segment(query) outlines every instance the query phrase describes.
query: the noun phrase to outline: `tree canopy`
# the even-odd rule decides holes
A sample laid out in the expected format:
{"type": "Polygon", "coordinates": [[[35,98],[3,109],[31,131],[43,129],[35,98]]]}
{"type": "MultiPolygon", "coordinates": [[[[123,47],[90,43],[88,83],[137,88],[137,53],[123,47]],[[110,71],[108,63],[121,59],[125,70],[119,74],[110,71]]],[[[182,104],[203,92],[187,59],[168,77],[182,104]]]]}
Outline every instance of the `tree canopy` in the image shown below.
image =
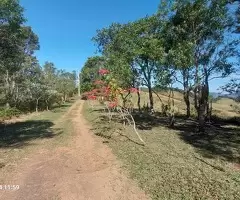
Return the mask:
{"type": "MultiPolygon", "coordinates": [[[[128,87],[132,86],[137,87],[147,87],[149,95],[149,110],[154,109],[154,103],[153,98],[154,88],[171,88],[174,83],[178,82],[183,86],[184,94],[184,100],[186,104],[187,116],[190,117],[190,95],[194,93],[194,103],[198,116],[200,129],[204,130],[204,125],[205,119],[209,117],[209,85],[212,80],[218,78],[224,78],[234,73],[238,69],[239,45],[239,39],[236,37],[232,37],[233,30],[237,28],[239,17],[236,9],[236,17],[234,17],[228,5],[234,1],[218,0],[188,0],[184,1],[176,0],[171,1],[161,1],[157,13],[125,24],[114,23],[107,27],[97,31],[96,35],[93,39],[99,51],[105,60],[105,67],[111,70],[119,84],[128,87]]],[[[92,57],[85,63],[88,65],[92,57]]],[[[90,80],[83,80],[83,84],[90,80]]],[[[84,66],[82,73],[86,70],[84,66]]],[[[99,63],[96,68],[99,68],[99,63]]]]}
{"type": "Polygon", "coordinates": [[[24,16],[24,10],[20,5],[18,0],[4,0],[0,2],[0,94],[0,106],[13,107],[25,111],[29,111],[43,109],[48,109],[55,103],[61,103],[61,96],[64,101],[74,93],[76,88],[75,79],[76,81],[76,72],[69,73],[61,70],[57,70],[53,63],[47,62],[41,67],[34,53],[41,48],[40,47],[38,36],[33,32],[31,27],[25,25],[26,20],[24,16]]]}

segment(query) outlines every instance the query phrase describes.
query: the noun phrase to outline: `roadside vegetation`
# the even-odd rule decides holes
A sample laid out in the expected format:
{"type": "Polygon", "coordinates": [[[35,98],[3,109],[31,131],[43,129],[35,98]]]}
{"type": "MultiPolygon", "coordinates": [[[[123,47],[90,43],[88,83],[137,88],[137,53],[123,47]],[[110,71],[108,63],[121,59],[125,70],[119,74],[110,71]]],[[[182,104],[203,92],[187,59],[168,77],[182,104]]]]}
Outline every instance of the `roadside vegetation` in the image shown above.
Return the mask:
{"type": "Polygon", "coordinates": [[[89,58],[80,72],[82,99],[86,100],[84,113],[92,125],[94,134],[103,138],[103,142],[108,144],[116,155],[121,159],[130,176],[138,182],[141,187],[155,199],[240,199],[240,145],[239,80],[239,13],[240,5],[238,1],[215,0],[209,1],[205,0],[183,1],[178,0],[170,1],[162,0],[156,14],[124,24],[114,23],[107,27],[97,31],[96,35],[93,39],[100,54],[89,58]],[[227,78],[232,79],[228,84],[219,85],[219,91],[231,94],[231,98],[212,97],[210,89],[213,79],[227,78]],[[180,85],[181,90],[175,88],[180,85]]]}
{"type": "MultiPolygon", "coordinates": [[[[3,177],[21,159],[27,159],[28,153],[37,148],[44,149],[66,144],[72,126],[70,116],[61,121],[61,117],[71,105],[71,98],[78,92],[82,93],[82,99],[86,100],[84,107],[84,114],[91,124],[94,133],[103,138],[103,142],[109,145],[132,177],[154,199],[228,199],[232,200],[240,199],[240,92],[240,62],[239,36],[240,30],[240,2],[235,0],[162,0],[155,14],[123,24],[115,22],[97,32],[93,39],[98,51],[98,55],[89,57],[79,74],[58,69],[52,62],[48,61],[41,66],[34,53],[40,48],[38,37],[26,23],[23,9],[17,0],[0,0],[0,155],[0,168],[3,177]],[[219,85],[219,91],[229,94],[231,98],[216,98],[211,95],[212,80],[228,78],[229,83],[219,85]],[[79,77],[79,92],[77,88],[77,77],[79,77]],[[21,114],[29,114],[22,118],[21,114]]],[[[5,179],[0,176],[0,182],[5,179]]]]}
{"type": "Polygon", "coordinates": [[[70,98],[76,91],[76,72],[68,72],[56,68],[52,62],[47,62],[41,67],[35,55],[35,53],[40,47],[38,36],[33,32],[31,27],[26,25],[26,19],[24,16],[24,10],[20,5],[18,0],[2,0],[0,3],[0,122],[13,116],[18,116],[22,113],[36,112],[51,109],[57,105],[59,106],[70,98]]]}
{"type": "Polygon", "coordinates": [[[219,127],[221,128],[214,127],[207,129],[208,135],[199,135],[195,132],[196,126],[193,120],[188,120],[178,119],[174,128],[169,128],[166,118],[162,116],[150,116],[146,115],[140,118],[136,114],[135,119],[138,129],[138,131],[147,145],[142,146],[135,134],[132,126],[123,127],[122,123],[118,117],[114,118],[109,123],[107,115],[104,111],[104,107],[96,102],[96,104],[93,109],[85,102],[84,111],[85,117],[90,123],[95,134],[103,139],[103,142],[110,146],[113,151],[122,162],[123,168],[127,170],[130,177],[137,181],[142,189],[143,189],[154,199],[230,199],[234,200],[240,198],[240,178],[239,174],[240,170],[240,149],[239,136],[240,130],[239,126],[227,125],[219,127]]]}
{"type": "Polygon", "coordinates": [[[76,92],[76,72],[68,72],[59,69],[51,62],[46,62],[41,67],[38,61],[35,54],[40,47],[38,36],[33,32],[32,27],[26,25],[27,20],[24,16],[24,9],[20,4],[18,0],[1,0],[0,3],[0,155],[0,169],[2,174],[7,170],[11,171],[16,163],[25,157],[36,148],[48,148],[47,145],[51,138],[56,138],[51,144],[51,148],[59,141],[63,144],[66,138],[64,133],[66,133],[71,121],[67,120],[62,123],[60,127],[56,126],[56,122],[67,110],[72,103],[71,99],[76,92]]]}
{"type": "MultiPolygon", "coordinates": [[[[89,58],[82,69],[80,76],[81,78],[81,92],[88,92],[95,88],[94,82],[99,79],[99,69],[104,68],[111,71],[111,75],[118,86],[124,89],[133,87],[139,89],[143,87],[148,90],[148,100],[144,106],[150,111],[155,109],[154,95],[159,90],[165,90],[169,99],[167,105],[163,105],[163,112],[167,112],[170,118],[170,123],[174,126],[175,114],[174,87],[176,84],[181,85],[184,103],[185,103],[185,114],[187,118],[196,112],[199,132],[205,132],[206,120],[210,120],[212,116],[212,99],[210,93],[211,81],[215,79],[220,79],[228,77],[237,77],[239,73],[239,36],[238,32],[239,24],[239,3],[225,0],[217,1],[196,0],[196,1],[177,1],[161,1],[157,14],[124,24],[114,23],[107,27],[97,31],[96,35],[93,39],[101,55],[89,58]]],[[[237,102],[239,98],[239,79],[235,78],[226,85],[219,85],[220,91],[228,92],[235,96],[237,102]]],[[[142,100],[140,95],[138,96],[139,111],[142,100]]],[[[157,100],[161,101],[161,97],[157,100]]]]}
{"type": "Polygon", "coordinates": [[[44,151],[48,149],[53,149],[59,146],[63,147],[64,145],[68,145],[68,140],[71,135],[72,129],[72,124],[71,119],[63,119],[63,115],[67,112],[70,107],[75,100],[73,100],[49,111],[45,111],[22,116],[19,118],[14,118],[10,120],[7,120],[5,124],[0,124],[0,152],[1,156],[0,161],[0,180],[5,180],[4,177],[11,171],[16,169],[15,166],[24,159],[27,159],[30,154],[36,152],[36,150],[44,151]]]}

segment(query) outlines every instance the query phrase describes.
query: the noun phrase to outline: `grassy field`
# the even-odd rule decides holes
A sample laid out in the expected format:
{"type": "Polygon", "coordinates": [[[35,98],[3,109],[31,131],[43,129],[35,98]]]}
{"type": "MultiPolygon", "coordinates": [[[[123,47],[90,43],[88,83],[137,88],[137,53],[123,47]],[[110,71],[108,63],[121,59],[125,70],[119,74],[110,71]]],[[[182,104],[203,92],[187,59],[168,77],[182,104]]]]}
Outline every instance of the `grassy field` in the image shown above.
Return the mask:
{"type": "MultiPolygon", "coordinates": [[[[188,200],[196,199],[223,200],[227,199],[232,200],[240,199],[240,127],[228,124],[221,124],[221,126],[208,128],[208,134],[202,136],[194,132],[196,126],[192,120],[184,120],[177,117],[175,129],[170,129],[167,125],[166,118],[159,116],[141,116],[136,115],[135,118],[139,132],[145,141],[147,146],[142,146],[136,136],[132,128],[128,126],[124,128],[117,118],[112,120],[109,124],[101,105],[96,104],[92,111],[86,102],[84,108],[84,113],[87,119],[92,125],[92,129],[95,134],[103,138],[103,142],[109,145],[120,160],[122,160],[123,166],[129,173],[129,176],[138,182],[140,186],[154,199],[168,200],[173,199],[184,199],[188,200]]],[[[214,109],[232,114],[228,117],[239,116],[231,110],[231,105],[215,102],[214,109]],[[226,110],[222,109],[229,108],[226,110]]],[[[177,107],[184,112],[184,105],[181,101],[179,96],[177,107]]],[[[162,98],[166,98],[163,93],[162,98]]],[[[227,100],[220,100],[225,102],[227,100]]]]}
{"type": "Polygon", "coordinates": [[[4,124],[0,124],[0,155],[1,153],[0,162],[0,171],[2,175],[6,173],[12,169],[23,158],[28,156],[28,154],[39,148],[45,149],[46,148],[54,148],[54,146],[62,145],[67,144],[67,140],[69,136],[68,132],[71,130],[71,120],[65,120],[61,123],[61,118],[67,111],[72,104],[72,102],[63,105],[50,111],[46,111],[38,113],[34,113],[20,118],[11,119],[4,124]],[[51,139],[54,138],[54,140],[51,139]]]}
{"type": "MultiPolygon", "coordinates": [[[[240,103],[238,103],[231,99],[227,98],[222,98],[212,103],[213,110],[212,114],[221,117],[240,117],[240,103]]],[[[178,114],[185,114],[186,112],[186,107],[183,98],[183,94],[179,92],[175,91],[174,94],[175,112],[178,114]]],[[[156,111],[161,111],[162,105],[162,104],[159,99],[155,94],[153,94],[154,100],[154,107],[156,111]]],[[[141,92],[141,106],[145,105],[149,102],[148,98],[148,93],[146,92],[141,92]]],[[[161,99],[163,103],[167,105],[168,101],[168,92],[162,91],[162,92],[158,94],[161,99]]],[[[193,115],[196,115],[195,110],[193,103],[193,99],[191,98],[190,97],[191,107],[191,111],[193,115]]],[[[137,97],[138,96],[134,95],[133,96],[134,107],[137,108],[137,97]]]]}

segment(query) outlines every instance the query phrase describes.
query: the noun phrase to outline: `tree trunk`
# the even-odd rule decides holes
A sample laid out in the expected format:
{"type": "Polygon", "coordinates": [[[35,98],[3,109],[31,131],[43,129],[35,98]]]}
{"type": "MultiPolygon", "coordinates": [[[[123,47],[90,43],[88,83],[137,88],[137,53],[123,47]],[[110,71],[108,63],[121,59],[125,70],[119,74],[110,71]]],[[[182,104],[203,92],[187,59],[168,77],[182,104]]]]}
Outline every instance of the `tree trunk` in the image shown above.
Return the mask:
{"type": "Polygon", "coordinates": [[[153,97],[153,93],[151,85],[150,84],[148,85],[149,95],[150,109],[151,110],[152,110],[154,106],[153,97]]]}
{"type": "Polygon", "coordinates": [[[127,101],[127,97],[131,94],[130,92],[130,90],[126,96],[125,97],[122,93],[121,96],[123,103],[123,108],[127,107],[126,106],[127,101]]]}
{"type": "Polygon", "coordinates": [[[6,71],[5,84],[6,84],[5,87],[5,96],[7,97],[6,100],[7,101],[6,104],[6,108],[9,108],[10,107],[9,100],[9,91],[10,87],[9,78],[9,73],[7,69],[6,71]]]}
{"type": "Polygon", "coordinates": [[[204,132],[205,130],[205,106],[203,103],[199,105],[198,114],[198,120],[199,128],[199,132],[204,132]]]}
{"type": "Polygon", "coordinates": [[[200,82],[199,77],[199,69],[197,56],[195,54],[195,65],[196,69],[195,74],[195,80],[194,95],[194,105],[197,112],[198,112],[199,108],[199,94],[200,90],[199,92],[200,87],[199,82],[200,82]]]}
{"type": "Polygon", "coordinates": [[[46,105],[46,110],[49,111],[49,107],[48,100],[45,101],[46,105]]]}
{"type": "Polygon", "coordinates": [[[200,88],[199,86],[200,93],[199,91],[198,105],[199,103],[198,112],[199,129],[199,132],[204,132],[205,130],[206,111],[207,107],[208,97],[208,86],[204,85],[203,84],[200,88]]]}
{"type": "Polygon", "coordinates": [[[209,94],[209,85],[208,80],[209,78],[207,68],[205,65],[204,67],[205,83],[205,91],[206,89],[205,93],[206,93],[205,95],[207,96],[205,96],[207,104],[206,107],[206,117],[209,122],[211,119],[210,109],[209,94]]]}
{"type": "Polygon", "coordinates": [[[65,93],[64,95],[64,103],[65,103],[67,99],[67,95],[65,93]]]}
{"type": "MultiPolygon", "coordinates": [[[[199,71],[198,60],[196,54],[195,56],[195,65],[196,69],[195,74],[195,79],[194,98],[194,102],[195,108],[198,114],[198,118],[199,132],[204,132],[205,130],[206,111],[208,96],[208,86],[205,84],[206,83],[206,79],[204,81],[204,83],[201,83],[200,84],[199,71]]],[[[204,72],[205,78],[206,78],[205,70],[204,72]]]]}
{"type": "Polygon", "coordinates": [[[137,103],[139,112],[141,112],[141,107],[140,102],[141,104],[141,98],[139,90],[138,89],[137,96],[138,94],[138,99],[137,103]]]}
{"type": "Polygon", "coordinates": [[[36,102],[36,112],[38,112],[38,107],[39,99],[37,99],[36,102]]]}
{"type": "Polygon", "coordinates": [[[170,127],[174,127],[175,121],[175,110],[174,105],[175,107],[174,96],[174,92],[172,86],[171,87],[169,97],[169,110],[170,114],[169,115],[169,125],[170,127]]]}
{"type": "Polygon", "coordinates": [[[209,120],[211,120],[212,114],[212,103],[213,103],[211,98],[210,103],[210,107],[208,104],[209,108],[209,120]]]}
{"type": "Polygon", "coordinates": [[[190,104],[189,93],[191,92],[187,91],[184,91],[184,99],[186,106],[186,114],[187,118],[189,118],[191,114],[190,109],[190,104]]]}
{"type": "Polygon", "coordinates": [[[189,81],[189,70],[187,69],[183,69],[182,74],[183,74],[183,78],[184,94],[184,99],[186,106],[186,114],[187,118],[189,118],[191,114],[190,111],[190,96],[189,81]]]}

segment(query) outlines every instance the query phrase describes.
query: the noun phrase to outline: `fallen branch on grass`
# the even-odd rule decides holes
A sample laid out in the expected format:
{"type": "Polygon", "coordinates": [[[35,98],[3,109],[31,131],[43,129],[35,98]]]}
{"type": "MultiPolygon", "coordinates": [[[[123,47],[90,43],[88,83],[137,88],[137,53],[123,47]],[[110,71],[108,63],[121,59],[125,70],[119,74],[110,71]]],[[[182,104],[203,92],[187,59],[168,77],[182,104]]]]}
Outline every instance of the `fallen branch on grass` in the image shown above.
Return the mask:
{"type": "Polygon", "coordinates": [[[129,110],[125,108],[117,107],[117,110],[123,120],[124,126],[126,125],[125,122],[126,120],[130,126],[133,126],[133,128],[140,141],[145,145],[146,144],[144,140],[141,137],[137,130],[135,121],[132,115],[129,111],[129,110]],[[130,120],[129,118],[130,116],[130,120]]]}

